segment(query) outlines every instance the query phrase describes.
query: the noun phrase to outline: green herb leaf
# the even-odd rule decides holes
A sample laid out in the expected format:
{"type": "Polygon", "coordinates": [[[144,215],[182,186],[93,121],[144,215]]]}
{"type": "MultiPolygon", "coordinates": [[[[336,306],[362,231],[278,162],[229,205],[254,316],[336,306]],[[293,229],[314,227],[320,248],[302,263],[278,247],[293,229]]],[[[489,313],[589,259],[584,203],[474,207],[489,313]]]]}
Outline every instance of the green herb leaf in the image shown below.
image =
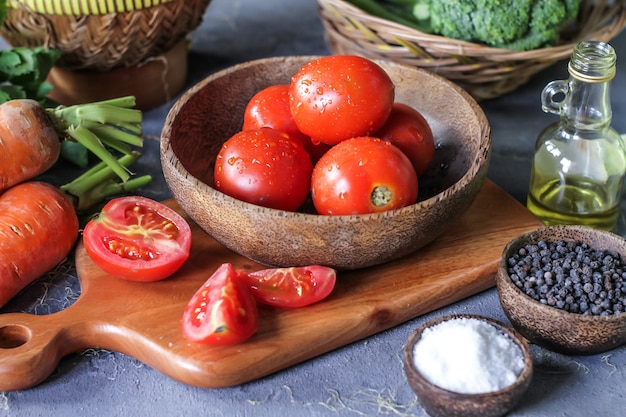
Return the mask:
{"type": "Polygon", "coordinates": [[[3,82],[2,87],[12,86],[12,89],[4,88],[4,90],[9,97],[4,96],[2,102],[18,98],[30,98],[44,103],[47,94],[51,91],[52,87],[46,80],[53,65],[61,56],[61,51],[54,49],[47,49],[43,47],[30,48],[22,47],[18,47],[6,50],[0,50],[0,82],[3,82]]]}
{"type": "Polygon", "coordinates": [[[88,159],[89,152],[83,145],[77,142],[69,141],[61,141],[61,157],[71,162],[79,167],[83,168],[87,167],[89,162],[88,159]]]}

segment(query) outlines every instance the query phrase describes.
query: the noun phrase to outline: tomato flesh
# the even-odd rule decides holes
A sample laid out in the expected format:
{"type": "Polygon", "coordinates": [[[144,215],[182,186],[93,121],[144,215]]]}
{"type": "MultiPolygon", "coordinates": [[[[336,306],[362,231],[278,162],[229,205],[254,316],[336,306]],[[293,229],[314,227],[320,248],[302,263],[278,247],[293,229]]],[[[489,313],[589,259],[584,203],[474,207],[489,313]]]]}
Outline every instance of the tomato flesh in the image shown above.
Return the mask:
{"type": "Polygon", "coordinates": [[[313,60],[301,67],[291,80],[289,92],[290,98],[290,108],[295,122],[300,131],[311,137],[314,143],[320,142],[332,145],[353,137],[369,135],[383,126],[391,111],[395,96],[395,87],[388,74],[379,66],[371,60],[361,57],[349,55],[330,55],[313,60]]]}
{"type": "Polygon", "coordinates": [[[418,195],[418,179],[410,160],[399,148],[389,142],[370,137],[359,137],[344,141],[336,145],[323,156],[314,168],[311,186],[313,203],[318,213],[325,215],[345,215],[375,213],[400,208],[415,203],[418,195]]]}
{"type": "Polygon", "coordinates": [[[243,281],[230,263],[223,263],[197,291],[192,297],[185,308],[182,319],[182,327],[183,335],[189,340],[196,343],[216,345],[229,345],[243,342],[254,334],[258,327],[258,313],[254,298],[243,281]]]}
{"type": "Polygon", "coordinates": [[[249,289],[257,302],[273,306],[291,308],[303,307],[320,301],[328,296],[334,288],[336,281],[336,271],[329,267],[316,265],[302,267],[272,268],[242,274],[248,285],[249,289]]]}
{"type": "Polygon", "coordinates": [[[178,270],[189,257],[192,238],[190,226],[183,217],[167,206],[154,200],[138,196],[126,196],[111,200],[104,206],[99,214],[88,222],[83,231],[83,240],[86,251],[91,260],[104,271],[114,276],[133,281],[157,281],[168,277],[178,270]]]}
{"type": "Polygon", "coordinates": [[[429,124],[422,114],[415,109],[403,103],[395,102],[390,115],[384,126],[376,132],[374,136],[390,142],[400,148],[411,161],[419,178],[430,166],[434,157],[435,150],[435,146],[433,134],[429,124]]]}

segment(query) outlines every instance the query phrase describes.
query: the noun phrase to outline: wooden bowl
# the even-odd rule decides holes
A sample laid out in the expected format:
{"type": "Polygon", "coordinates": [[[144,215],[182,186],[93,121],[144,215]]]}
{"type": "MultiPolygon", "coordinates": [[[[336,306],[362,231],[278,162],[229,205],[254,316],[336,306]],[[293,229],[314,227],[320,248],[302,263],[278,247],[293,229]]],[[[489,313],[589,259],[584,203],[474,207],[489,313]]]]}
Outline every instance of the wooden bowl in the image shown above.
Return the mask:
{"type": "Polygon", "coordinates": [[[310,201],[297,213],[259,207],[230,197],[213,189],[213,174],[215,158],[223,142],[241,129],[245,105],[255,93],[272,84],[287,83],[301,66],[318,57],[308,56],[269,58],[243,63],[211,75],[187,91],[174,105],[167,116],[161,135],[161,159],[164,176],[173,195],[183,210],[209,234],[230,249],[255,261],[271,266],[325,265],[340,269],[354,269],[378,264],[402,257],[421,248],[445,232],[472,202],[484,183],[491,153],[491,134],[488,122],[480,107],[465,91],[443,78],[421,69],[385,61],[377,61],[388,73],[396,85],[396,100],[411,105],[422,112],[431,125],[438,146],[431,169],[421,178],[418,203],[404,208],[370,215],[324,216],[315,214],[310,201]]]}
{"type": "Polygon", "coordinates": [[[626,313],[615,314],[604,316],[574,313],[541,303],[527,295],[513,283],[508,272],[507,262],[510,256],[528,243],[535,243],[540,240],[555,241],[579,241],[589,244],[592,248],[612,250],[626,257],[626,241],[621,237],[612,233],[582,226],[549,226],[525,233],[511,240],[504,249],[496,279],[498,294],[503,310],[515,328],[530,341],[551,350],[567,354],[584,355],[601,353],[626,343],[626,313]]]}
{"type": "Polygon", "coordinates": [[[502,323],[490,318],[468,314],[461,314],[435,318],[421,325],[410,336],[404,348],[404,368],[409,384],[417,396],[424,410],[432,417],[491,417],[502,416],[509,412],[519,401],[529,386],[532,378],[533,370],[533,363],[528,344],[518,332],[502,323]],[[429,381],[415,366],[414,348],[421,339],[424,331],[443,322],[463,318],[469,318],[481,320],[495,327],[498,331],[507,336],[519,347],[524,365],[515,382],[499,390],[482,393],[461,393],[445,389],[429,381]]]}

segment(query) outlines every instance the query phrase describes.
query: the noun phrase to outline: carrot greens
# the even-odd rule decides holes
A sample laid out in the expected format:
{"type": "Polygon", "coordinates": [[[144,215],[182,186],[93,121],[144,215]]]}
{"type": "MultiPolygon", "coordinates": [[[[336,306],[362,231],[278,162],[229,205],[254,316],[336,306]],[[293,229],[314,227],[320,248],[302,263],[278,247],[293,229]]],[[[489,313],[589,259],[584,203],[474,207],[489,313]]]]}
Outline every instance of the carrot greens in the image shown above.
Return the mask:
{"type": "MultiPolygon", "coordinates": [[[[78,212],[84,212],[98,204],[109,197],[130,192],[138,188],[148,185],[151,181],[151,175],[145,175],[124,181],[120,181],[116,179],[116,175],[112,168],[104,162],[100,162],[69,183],[58,187],[64,192],[74,201],[74,206],[78,212]]],[[[139,152],[134,151],[123,156],[117,160],[117,163],[124,168],[128,167],[138,160],[141,155],[139,152]]]]}
{"type": "Polygon", "coordinates": [[[132,153],[132,146],[141,147],[143,143],[142,132],[142,111],[134,109],[135,101],[133,95],[97,102],[52,108],[46,109],[62,140],[75,141],[110,166],[114,173],[123,181],[127,181],[130,177],[130,173],[127,168],[120,164],[110,151],[112,149],[125,155],[132,153]]]}

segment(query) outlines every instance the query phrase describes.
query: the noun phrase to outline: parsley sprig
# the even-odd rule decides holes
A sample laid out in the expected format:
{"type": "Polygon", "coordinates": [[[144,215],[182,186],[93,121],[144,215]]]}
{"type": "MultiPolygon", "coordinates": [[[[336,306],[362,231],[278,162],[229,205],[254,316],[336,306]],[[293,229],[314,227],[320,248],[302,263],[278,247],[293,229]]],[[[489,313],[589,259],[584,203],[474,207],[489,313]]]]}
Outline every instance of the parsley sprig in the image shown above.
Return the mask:
{"type": "Polygon", "coordinates": [[[0,50],[0,103],[15,99],[31,98],[43,104],[48,103],[47,96],[54,87],[46,79],[53,65],[61,57],[61,51],[42,47],[29,48],[25,47],[18,47],[10,49],[0,50]]]}

